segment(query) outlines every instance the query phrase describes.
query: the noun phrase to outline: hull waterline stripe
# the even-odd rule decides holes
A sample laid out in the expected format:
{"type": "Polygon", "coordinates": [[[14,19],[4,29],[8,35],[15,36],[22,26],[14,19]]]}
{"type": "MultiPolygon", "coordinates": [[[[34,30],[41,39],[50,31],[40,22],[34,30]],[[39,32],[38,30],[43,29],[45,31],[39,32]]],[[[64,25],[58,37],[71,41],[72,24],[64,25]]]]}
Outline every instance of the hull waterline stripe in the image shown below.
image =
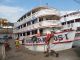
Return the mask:
{"type": "MultiPolygon", "coordinates": [[[[26,43],[25,45],[29,46],[36,45],[47,45],[44,43],[33,43],[35,44],[31,43],[26,43]]],[[[58,44],[65,43],[74,42],[72,41],[66,41],[62,42],[55,42],[51,44],[58,44]]]]}

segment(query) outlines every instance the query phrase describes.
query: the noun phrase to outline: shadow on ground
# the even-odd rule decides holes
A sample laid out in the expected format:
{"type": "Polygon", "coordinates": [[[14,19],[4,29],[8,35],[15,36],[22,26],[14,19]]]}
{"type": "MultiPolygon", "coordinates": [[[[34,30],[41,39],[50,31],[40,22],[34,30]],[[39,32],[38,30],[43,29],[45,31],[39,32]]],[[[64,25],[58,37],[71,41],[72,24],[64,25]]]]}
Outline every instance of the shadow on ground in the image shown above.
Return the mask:
{"type": "Polygon", "coordinates": [[[76,47],[75,49],[74,47],[74,50],[78,57],[80,57],[80,47],[76,47]]]}

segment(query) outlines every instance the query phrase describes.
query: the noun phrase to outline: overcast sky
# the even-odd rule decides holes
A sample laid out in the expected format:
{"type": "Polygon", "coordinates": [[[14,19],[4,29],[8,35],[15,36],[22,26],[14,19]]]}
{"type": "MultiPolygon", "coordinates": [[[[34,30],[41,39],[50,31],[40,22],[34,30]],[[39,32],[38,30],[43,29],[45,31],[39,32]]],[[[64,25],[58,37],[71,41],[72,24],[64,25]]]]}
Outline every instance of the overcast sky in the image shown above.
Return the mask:
{"type": "Polygon", "coordinates": [[[58,8],[57,9],[62,11],[69,10],[69,11],[76,10],[80,9],[80,1],[78,0],[0,0],[0,18],[5,18],[9,20],[11,22],[15,22],[24,14],[28,11],[35,7],[42,5],[46,5],[48,3],[49,6],[54,8],[58,8]]]}

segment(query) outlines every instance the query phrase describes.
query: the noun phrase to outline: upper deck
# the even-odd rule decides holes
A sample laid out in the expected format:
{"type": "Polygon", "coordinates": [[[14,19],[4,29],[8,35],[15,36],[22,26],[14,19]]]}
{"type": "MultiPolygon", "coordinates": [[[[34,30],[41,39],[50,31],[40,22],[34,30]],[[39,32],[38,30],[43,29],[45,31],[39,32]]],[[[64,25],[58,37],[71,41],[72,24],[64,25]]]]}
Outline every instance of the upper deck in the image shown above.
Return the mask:
{"type": "MultiPolygon", "coordinates": [[[[53,15],[58,17],[59,18],[61,17],[59,16],[60,14],[58,10],[56,9],[51,8],[47,7],[38,7],[36,8],[35,8],[28,12],[24,15],[13,25],[15,25],[14,28],[16,26],[17,27],[31,20],[41,17],[46,16],[50,16],[48,15],[52,16],[50,15],[54,16],[53,15]]],[[[54,20],[55,20],[55,19],[54,18],[54,20]]],[[[58,20],[59,20],[59,19],[58,18],[58,20]]]]}
{"type": "Polygon", "coordinates": [[[80,26],[80,11],[73,11],[75,12],[68,13],[62,16],[61,19],[63,27],[63,29],[68,29],[72,28],[76,30],[78,26],[79,28],[80,26]]]}

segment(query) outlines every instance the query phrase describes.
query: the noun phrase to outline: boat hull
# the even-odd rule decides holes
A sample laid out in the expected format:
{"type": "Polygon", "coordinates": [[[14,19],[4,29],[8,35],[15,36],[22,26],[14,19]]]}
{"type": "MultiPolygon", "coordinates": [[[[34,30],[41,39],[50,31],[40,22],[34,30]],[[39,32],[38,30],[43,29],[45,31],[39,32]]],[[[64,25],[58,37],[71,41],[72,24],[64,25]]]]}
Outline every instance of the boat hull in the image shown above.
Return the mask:
{"type": "MultiPolygon", "coordinates": [[[[51,51],[52,50],[59,51],[68,49],[72,48],[73,43],[75,35],[75,31],[71,31],[69,32],[65,32],[55,33],[53,37],[51,38],[49,46],[51,51]]],[[[38,36],[39,40],[38,42],[34,42],[34,43],[30,40],[26,40],[25,47],[29,49],[30,50],[35,51],[39,51],[43,52],[47,50],[47,46],[44,40],[46,40],[44,38],[46,37],[39,37],[38,36]]]]}
{"type": "MultiPolygon", "coordinates": [[[[54,44],[50,45],[51,49],[52,50],[59,51],[69,49],[72,47],[73,42],[70,42],[66,43],[54,44]]],[[[35,51],[39,51],[43,52],[47,50],[47,45],[27,45],[27,44],[24,46],[30,50],[35,51]]]]}

